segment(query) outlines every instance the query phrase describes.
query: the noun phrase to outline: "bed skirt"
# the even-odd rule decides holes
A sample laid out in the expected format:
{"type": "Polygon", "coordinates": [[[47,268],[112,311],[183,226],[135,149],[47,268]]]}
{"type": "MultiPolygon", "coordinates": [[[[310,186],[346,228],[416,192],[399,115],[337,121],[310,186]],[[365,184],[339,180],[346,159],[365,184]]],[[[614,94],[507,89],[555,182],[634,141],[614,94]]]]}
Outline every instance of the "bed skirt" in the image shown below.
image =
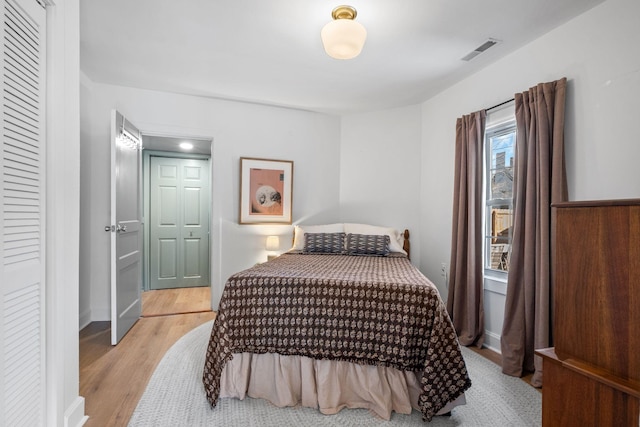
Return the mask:
{"type": "MultiPolygon", "coordinates": [[[[219,397],[244,399],[246,396],[264,399],[279,407],[298,406],[317,408],[322,414],[334,414],[345,408],[367,408],[382,419],[389,420],[393,411],[403,414],[410,414],[413,408],[420,411],[417,401],[421,391],[418,379],[413,372],[405,372],[389,367],[362,365],[341,361],[317,360],[302,356],[286,356],[270,353],[262,354],[241,353],[233,355],[233,359],[226,364],[221,375],[221,388],[219,397]]],[[[437,415],[444,414],[450,411],[456,406],[466,404],[464,393],[439,411],[437,415]]]]}

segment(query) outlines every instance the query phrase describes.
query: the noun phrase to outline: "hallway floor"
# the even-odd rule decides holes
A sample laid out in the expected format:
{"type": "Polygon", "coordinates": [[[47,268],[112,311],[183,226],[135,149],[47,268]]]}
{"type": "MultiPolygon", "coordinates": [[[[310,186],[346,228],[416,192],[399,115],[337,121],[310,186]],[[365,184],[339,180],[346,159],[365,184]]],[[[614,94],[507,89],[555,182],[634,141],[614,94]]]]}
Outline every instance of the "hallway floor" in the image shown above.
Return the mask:
{"type": "Polygon", "coordinates": [[[210,292],[210,286],[204,287],[182,288],[156,290],[151,290],[142,293],[142,317],[146,317],[161,316],[171,314],[180,314],[211,311],[210,292]]]}

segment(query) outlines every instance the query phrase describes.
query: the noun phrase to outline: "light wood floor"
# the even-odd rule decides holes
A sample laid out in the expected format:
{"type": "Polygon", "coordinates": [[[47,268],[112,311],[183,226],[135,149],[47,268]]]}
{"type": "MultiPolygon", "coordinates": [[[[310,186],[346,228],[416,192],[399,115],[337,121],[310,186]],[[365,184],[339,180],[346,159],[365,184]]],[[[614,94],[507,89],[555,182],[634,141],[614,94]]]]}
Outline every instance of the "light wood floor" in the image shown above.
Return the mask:
{"type": "Polygon", "coordinates": [[[210,286],[204,287],[182,288],[145,291],[142,295],[142,316],[147,317],[158,316],[170,314],[179,314],[208,311],[211,311],[210,292],[210,286]]]}
{"type": "MultiPolygon", "coordinates": [[[[110,322],[93,322],[80,332],[80,395],[85,398],[85,412],[90,418],[86,425],[90,427],[117,426],[126,426],[153,372],[167,350],[181,337],[194,328],[214,318],[216,313],[210,311],[202,311],[194,313],[173,315],[156,315],[140,319],[117,346],[110,346],[110,322]]],[[[161,306],[163,312],[184,310],[184,306],[180,302],[183,298],[179,296],[174,298],[179,307],[171,309],[170,298],[165,298],[164,304],[156,301],[155,307],[161,306]]],[[[191,301],[195,307],[202,307],[205,301],[210,305],[208,293],[202,292],[200,297],[191,301]]],[[[161,290],[158,297],[163,295],[161,290]]],[[[167,297],[172,293],[166,292],[167,297]]]]}

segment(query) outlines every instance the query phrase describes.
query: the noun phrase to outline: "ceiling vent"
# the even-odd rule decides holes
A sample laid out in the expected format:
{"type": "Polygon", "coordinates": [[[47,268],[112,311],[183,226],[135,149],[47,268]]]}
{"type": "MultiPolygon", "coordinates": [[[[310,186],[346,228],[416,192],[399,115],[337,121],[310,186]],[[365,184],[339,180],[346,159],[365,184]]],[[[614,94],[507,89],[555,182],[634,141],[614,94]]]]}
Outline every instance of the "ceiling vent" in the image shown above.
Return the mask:
{"type": "Polygon", "coordinates": [[[490,38],[484,43],[480,46],[475,49],[462,58],[461,59],[465,61],[469,61],[485,51],[500,42],[498,41],[500,40],[490,38]]]}

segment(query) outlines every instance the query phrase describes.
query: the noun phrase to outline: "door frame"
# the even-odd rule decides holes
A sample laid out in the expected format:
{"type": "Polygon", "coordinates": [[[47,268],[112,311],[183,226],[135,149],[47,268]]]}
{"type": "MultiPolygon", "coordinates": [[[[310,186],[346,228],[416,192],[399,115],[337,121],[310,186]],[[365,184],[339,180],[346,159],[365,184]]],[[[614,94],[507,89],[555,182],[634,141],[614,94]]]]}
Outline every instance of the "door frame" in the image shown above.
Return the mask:
{"type": "MultiPolygon", "coordinates": [[[[143,267],[142,292],[150,290],[150,225],[147,219],[150,218],[150,159],[152,156],[159,157],[189,159],[205,159],[209,160],[209,175],[210,193],[208,210],[209,236],[208,242],[209,248],[209,286],[211,289],[213,280],[212,243],[211,235],[212,227],[212,207],[213,197],[212,193],[213,185],[213,165],[211,160],[212,156],[204,154],[194,154],[182,152],[157,151],[144,149],[143,145],[143,163],[142,167],[143,181],[142,201],[143,205],[143,267]]],[[[186,139],[204,139],[202,138],[190,138],[182,136],[186,139]]],[[[153,136],[169,136],[167,135],[158,135],[154,134],[153,136]]],[[[143,141],[145,135],[150,135],[143,132],[143,141]]]]}

